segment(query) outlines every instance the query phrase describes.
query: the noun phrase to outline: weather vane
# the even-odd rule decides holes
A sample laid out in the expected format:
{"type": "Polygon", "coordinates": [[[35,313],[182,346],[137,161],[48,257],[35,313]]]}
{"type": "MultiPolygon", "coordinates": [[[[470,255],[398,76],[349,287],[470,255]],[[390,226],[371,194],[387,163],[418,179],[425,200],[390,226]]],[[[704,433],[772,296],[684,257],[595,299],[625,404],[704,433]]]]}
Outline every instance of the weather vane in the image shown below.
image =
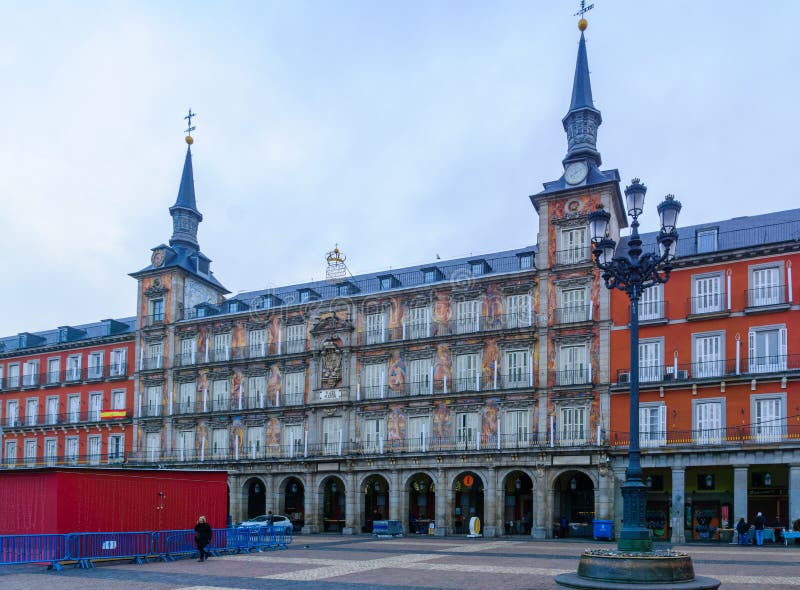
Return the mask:
{"type": "Polygon", "coordinates": [[[197,116],[196,113],[193,113],[190,108],[188,112],[187,116],[183,117],[188,121],[188,126],[185,131],[186,135],[186,143],[190,145],[193,143],[193,139],[190,133],[196,129],[196,127],[192,125],[192,118],[197,116]]]}
{"type": "Polygon", "coordinates": [[[580,4],[581,8],[580,9],[574,16],[580,16],[582,19],[586,13],[592,9],[593,9],[594,5],[592,4],[586,6],[586,2],[585,0],[581,0],[580,4]]]}

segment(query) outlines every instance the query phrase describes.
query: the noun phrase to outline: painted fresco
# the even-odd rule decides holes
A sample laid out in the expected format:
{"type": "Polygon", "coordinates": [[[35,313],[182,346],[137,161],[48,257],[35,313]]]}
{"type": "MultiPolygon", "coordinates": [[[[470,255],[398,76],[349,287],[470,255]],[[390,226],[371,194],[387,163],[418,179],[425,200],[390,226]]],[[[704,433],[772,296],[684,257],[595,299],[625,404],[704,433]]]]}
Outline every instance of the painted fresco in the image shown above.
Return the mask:
{"type": "Polygon", "coordinates": [[[402,411],[402,405],[392,405],[389,413],[387,417],[387,445],[391,448],[401,448],[405,436],[406,428],[406,418],[402,411]]]}
{"type": "Polygon", "coordinates": [[[502,327],[503,317],[502,318],[504,296],[500,291],[497,284],[491,284],[486,286],[486,291],[482,306],[482,313],[485,319],[486,325],[486,329],[497,329],[502,327]]]}
{"type": "Polygon", "coordinates": [[[399,351],[392,352],[392,354],[388,362],[388,378],[387,383],[390,390],[399,394],[403,392],[404,387],[406,380],[406,364],[399,351]]]}
{"type": "Polygon", "coordinates": [[[246,344],[245,328],[241,321],[238,321],[233,325],[231,339],[231,348],[233,352],[234,358],[239,358],[243,355],[246,344]]]}
{"type": "Polygon", "coordinates": [[[240,408],[244,406],[242,398],[243,392],[243,388],[242,384],[243,380],[242,371],[240,368],[235,368],[232,376],[231,397],[230,403],[232,408],[240,408]]]}
{"type": "Polygon", "coordinates": [[[197,339],[196,343],[197,351],[197,356],[198,360],[206,357],[208,346],[209,345],[208,338],[208,324],[200,324],[198,327],[197,339]]]}
{"type": "Polygon", "coordinates": [[[279,316],[273,316],[268,322],[266,326],[267,332],[267,342],[268,354],[272,355],[277,354],[278,348],[278,343],[280,339],[280,333],[281,325],[279,316]]]}
{"type": "Polygon", "coordinates": [[[482,382],[485,387],[492,387],[494,382],[495,366],[497,373],[498,385],[502,383],[501,374],[501,356],[498,348],[496,338],[486,340],[484,350],[482,357],[482,382]]]}
{"type": "Polygon", "coordinates": [[[244,433],[243,420],[241,416],[234,416],[229,430],[229,443],[230,455],[235,456],[238,450],[239,457],[245,456],[244,449],[245,442],[246,442],[244,433]]]}
{"type": "Polygon", "coordinates": [[[496,439],[498,432],[497,428],[498,424],[499,407],[497,399],[488,399],[485,404],[482,411],[482,432],[481,430],[483,444],[487,444],[496,439]]]}
{"type": "Polygon", "coordinates": [[[276,417],[272,417],[267,423],[265,434],[265,449],[268,456],[280,456],[281,431],[281,425],[280,420],[276,417]]]}
{"type": "Polygon", "coordinates": [[[389,299],[388,330],[389,338],[395,339],[399,338],[402,333],[402,328],[405,311],[401,301],[396,297],[394,297],[389,299]]]}
{"type": "Polygon", "coordinates": [[[452,310],[449,292],[443,291],[434,291],[433,296],[432,327],[434,335],[443,335],[448,333],[449,329],[449,323],[452,317],[452,310]]]}
{"type": "Polygon", "coordinates": [[[453,431],[452,414],[450,407],[450,400],[437,401],[433,414],[433,436],[435,440],[451,440],[453,431]]]}
{"type": "Polygon", "coordinates": [[[441,343],[437,345],[436,354],[436,359],[434,365],[434,378],[436,389],[441,389],[445,377],[448,383],[448,388],[452,388],[452,359],[449,344],[441,343]]]}
{"type": "Polygon", "coordinates": [[[209,455],[208,423],[206,419],[202,419],[197,421],[195,444],[198,458],[200,458],[202,454],[209,455]]]}
{"type": "Polygon", "coordinates": [[[275,400],[279,398],[282,387],[282,377],[279,365],[277,364],[270,365],[270,371],[267,380],[267,393],[270,403],[274,403],[275,400]]]}
{"type": "Polygon", "coordinates": [[[207,400],[208,390],[208,370],[202,368],[198,373],[196,392],[197,407],[202,408],[203,400],[207,400]]]}

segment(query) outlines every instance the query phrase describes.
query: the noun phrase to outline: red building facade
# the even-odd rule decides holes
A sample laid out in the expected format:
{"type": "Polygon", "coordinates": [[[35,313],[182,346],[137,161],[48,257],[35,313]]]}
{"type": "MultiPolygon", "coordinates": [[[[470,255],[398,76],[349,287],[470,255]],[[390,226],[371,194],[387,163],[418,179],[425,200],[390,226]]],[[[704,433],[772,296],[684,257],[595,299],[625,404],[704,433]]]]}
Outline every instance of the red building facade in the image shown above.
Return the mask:
{"type": "Polygon", "coordinates": [[[135,321],[131,319],[109,320],[82,326],[66,326],[40,333],[24,333],[0,340],[0,451],[4,468],[68,465],[97,465],[122,463],[131,446],[133,387],[131,369],[134,347],[135,321]]]}

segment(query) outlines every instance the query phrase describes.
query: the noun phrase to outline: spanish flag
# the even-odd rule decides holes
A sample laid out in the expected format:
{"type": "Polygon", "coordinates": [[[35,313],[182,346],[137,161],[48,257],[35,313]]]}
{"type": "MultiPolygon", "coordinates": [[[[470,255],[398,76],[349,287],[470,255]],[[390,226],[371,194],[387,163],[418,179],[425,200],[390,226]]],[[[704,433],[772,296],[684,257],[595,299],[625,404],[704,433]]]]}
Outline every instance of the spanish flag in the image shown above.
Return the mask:
{"type": "Polygon", "coordinates": [[[100,415],[101,419],[120,418],[126,418],[126,410],[107,410],[105,411],[101,411],[100,415]]]}

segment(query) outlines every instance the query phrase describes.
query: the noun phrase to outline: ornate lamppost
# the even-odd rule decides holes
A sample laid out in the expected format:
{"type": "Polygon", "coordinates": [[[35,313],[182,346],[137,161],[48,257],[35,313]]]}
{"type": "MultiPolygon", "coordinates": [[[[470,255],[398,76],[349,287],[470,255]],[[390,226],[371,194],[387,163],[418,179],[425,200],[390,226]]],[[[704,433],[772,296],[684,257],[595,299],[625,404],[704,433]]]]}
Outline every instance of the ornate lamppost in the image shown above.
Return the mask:
{"type": "Polygon", "coordinates": [[[596,265],[601,271],[606,288],[624,290],[630,300],[630,426],[629,461],[622,490],[623,502],[623,526],[618,539],[618,550],[623,551],[652,551],[652,542],[646,524],[646,505],[647,487],[643,479],[640,459],[639,428],[639,340],[638,307],[643,290],[649,287],[668,282],[670,275],[678,237],[676,227],[681,205],[672,195],[667,195],[657,208],[660,217],[661,227],[657,237],[658,252],[643,252],[638,219],[643,210],[646,187],[635,177],[625,191],[627,213],[632,219],[630,236],[626,248],[616,249],[616,244],[607,234],[611,214],[600,206],[597,210],[589,214],[589,228],[596,265]]]}

